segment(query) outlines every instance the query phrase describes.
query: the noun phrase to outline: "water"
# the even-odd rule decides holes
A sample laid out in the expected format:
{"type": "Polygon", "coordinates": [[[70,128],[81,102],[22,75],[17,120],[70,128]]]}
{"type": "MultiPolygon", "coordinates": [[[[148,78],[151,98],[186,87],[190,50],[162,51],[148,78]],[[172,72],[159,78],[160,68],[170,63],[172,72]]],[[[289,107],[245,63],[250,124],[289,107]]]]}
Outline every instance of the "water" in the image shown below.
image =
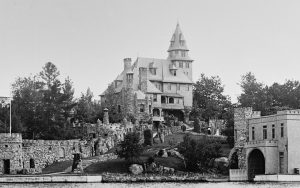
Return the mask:
{"type": "Polygon", "coordinates": [[[82,188],[80,187],[87,188],[141,188],[139,187],[146,188],[162,188],[160,187],[167,188],[193,188],[197,187],[202,188],[242,188],[282,188],[280,187],[289,188],[300,188],[300,182],[290,183],[247,183],[227,182],[223,182],[221,183],[50,183],[18,184],[0,184],[0,188],[41,188],[39,187],[46,188],[82,188]]]}

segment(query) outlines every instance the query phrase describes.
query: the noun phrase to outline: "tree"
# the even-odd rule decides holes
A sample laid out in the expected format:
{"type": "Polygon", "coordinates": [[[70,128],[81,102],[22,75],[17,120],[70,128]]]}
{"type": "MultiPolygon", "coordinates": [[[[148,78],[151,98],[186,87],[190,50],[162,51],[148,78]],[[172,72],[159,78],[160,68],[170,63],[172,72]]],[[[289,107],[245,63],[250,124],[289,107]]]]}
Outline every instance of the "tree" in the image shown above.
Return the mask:
{"type": "Polygon", "coordinates": [[[13,111],[16,115],[14,117],[15,122],[19,121],[24,130],[23,133],[24,138],[55,139],[64,139],[67,133],[66,126],[66,119],[70,116],[70,112],[74,105],[73,97],[74,91],[71,80],[68,78],[62,83],[58,78],[59,72],[56,66],[49,62],[44,66],[42,71],[38,75],[21,78],[18,78],[12,86],[13,96],[13,111]]]}
{"type": "Polygon", "coordinates": [[[140,143],[140,136],[138,132],[130,132],[126,134],[124,140],[120,142],[119,147],[119,148],[116,153],[120,158],[124,158],[130,163],[131,163],[139,159],[140,156],[144,150],[143,146],[140,143]]]}
{"type": "Polygon", "coordinates": [[[222,114],[224,108],[230,106],[231,104],[229,96],[224,95],[224,87],[221,82],[221,79],[217,76],[207,77],[203,74],[201,74],[201,76],[199,80],[194,84],[193,95],[193,108],[191,114],[194,118],[199,118],[206,121],[207,123],[210,118],[219,118],[223,115],[222,114]]]}
{"type": "Polygon", "coordinates": [[[197,117],[194,121],[193,126],[194,124],[194,132],[200,133],[201,132],[201,128],[200,121],[197,117]]]}
{"type": "Polygon", "coordinates": [[[100,104],[96,101],[94,100],[93,102],[93,94],[90,89],[89,87],[84,95],[83,93],[82,93],[80,98],[77,103],[76,110],[76,118],[84,122],[88,122],[92,123],[97,121],[101,114],[101,108],[100,104]]]}
{"type": "Polygon", "coordinates": [[[202,172],[206,172],[210,167],[210,160],[221,156],[221,147],[220,143],[217,142],[212,140],[208,140],[204,139],[203,141],[197,141],[193,139],[188,135],[187,134],[184,138],[183,142],[180,143],[178,147],[179,151],[184,157],[186,161],[186,165],[187,169],[191,171],[202,172]]]}

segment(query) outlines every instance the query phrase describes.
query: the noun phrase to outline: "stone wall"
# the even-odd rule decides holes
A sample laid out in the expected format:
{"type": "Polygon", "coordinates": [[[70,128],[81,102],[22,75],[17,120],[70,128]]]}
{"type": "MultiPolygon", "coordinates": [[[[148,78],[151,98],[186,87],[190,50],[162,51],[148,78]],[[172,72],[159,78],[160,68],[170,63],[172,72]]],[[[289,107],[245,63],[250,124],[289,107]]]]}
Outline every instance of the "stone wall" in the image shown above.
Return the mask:
{"type": "Polygon", "coordinates": [[[91,144],[86,141],[72,140],[23,140],[23,168],[26,169],[30,173],[36,173],[41,172],[42,169],[51,164],[55,162],[67,160],[73,160],[73,153],[82,153],[84,157],[88,157],[93,155],[93,148],[91,144]]]}

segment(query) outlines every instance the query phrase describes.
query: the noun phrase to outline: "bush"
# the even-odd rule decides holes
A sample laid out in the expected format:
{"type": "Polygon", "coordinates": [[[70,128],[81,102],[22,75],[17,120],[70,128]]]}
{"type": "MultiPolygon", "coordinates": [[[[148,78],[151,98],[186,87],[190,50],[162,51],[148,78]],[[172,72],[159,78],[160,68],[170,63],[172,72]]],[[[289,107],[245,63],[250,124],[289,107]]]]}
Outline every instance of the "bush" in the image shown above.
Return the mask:
{"type": "Polygon", "coordinates": [[[138,132],[130,132],[126,134],[124,140],[120,142],[119,147],[120,148],[116,150],[116,154],[121,158],[125,158],[129,163],[133,163],[134,161],[138,161],[140,156],[144,150],[143,146],[139,143],[140,139],[140,136],[138,132]]]}
{"type": "Polygon", "coordinates": [[[153,144],[153,135],[152,130],[148,129],[144,131],[144,144],[147,146],[148,145],[152,146],[153,144]]]}
{"type": "Polygon", "coordinates": [[[212,140],[204,140],[200,141],[200,142],[193,139],[188,135],[186,135],[183,142],[179,144],[178,148],[180,153],[185,157],[187,169],[191,171],[206,172],[210,167],[210,161],[215,158],[217,158],[221,156],[221,145],[219,142],[212,140]]]}
{"type": "Polygon", "coordinates": [[[196,118],[193,124],[194,126],[194,132],[200,133],[201,132],[201,128],[200,121],[198,118],[196,118]]]}

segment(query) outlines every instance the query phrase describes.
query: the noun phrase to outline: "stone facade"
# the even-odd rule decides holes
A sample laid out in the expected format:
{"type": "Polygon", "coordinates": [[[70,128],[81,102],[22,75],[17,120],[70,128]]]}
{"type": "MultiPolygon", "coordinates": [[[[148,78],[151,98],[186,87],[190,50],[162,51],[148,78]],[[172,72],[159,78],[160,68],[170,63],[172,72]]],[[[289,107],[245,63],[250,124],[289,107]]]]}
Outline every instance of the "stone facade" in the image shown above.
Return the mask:
{"type": "MultiPolygon", "coordinates": [[[[113,110],[115,114],[119,114],[121,120],[129,115],[133,115],[136,119],[141,120],[149,119],[150,116],[157,125],[158,123],[164,121],[164,115],[173,115],[181,121],[188,121],[188,115],[191,108],[193,99],[192,98],[192,64],[193,60],[188,55],[189,50],[186,45],[186,42],[181,31],[179,24],[177,24],[176,28],[171,40],[167,59],[143,58],[138,57],[132,65],[131,58],[124,58],[124,69],[110,85],[114,87],[115,93],[115,105],[113,110]]],[[[107,92],[109,91],[107,90],[101,94],[101,102],[103,106],[106,106],[107,92]]]]}

